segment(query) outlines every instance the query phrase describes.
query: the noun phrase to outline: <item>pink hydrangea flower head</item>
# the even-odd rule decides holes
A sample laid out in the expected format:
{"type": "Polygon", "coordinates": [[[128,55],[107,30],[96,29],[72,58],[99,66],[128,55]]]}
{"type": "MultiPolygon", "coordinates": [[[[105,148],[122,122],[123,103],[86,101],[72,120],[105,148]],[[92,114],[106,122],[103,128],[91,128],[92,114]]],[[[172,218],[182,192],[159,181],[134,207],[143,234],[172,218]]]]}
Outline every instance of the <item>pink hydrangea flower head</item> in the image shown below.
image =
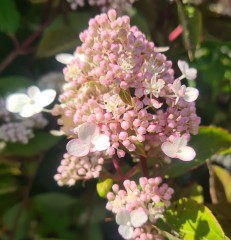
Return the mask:
{"type": "Polygon", "coordinates": [[[162,179],[160,177],[147,179],[146,177],[139,178],[140,186],[137,185],[136,182],[129,180],[125,180],[123,184],[125,189],[126,190],[120,190],[118,185],[113,185],[112,188],[113,192],[109,192],[107,195],[108,202],[106,206],[108,210],[113,212],[116,216],[116,221],[119,226],[119,232],[123,237],[125,239],[162,239],[160,238],[154,238],[155,234],[153,230],[153,226],[158,218],[162,218],[166,207],[170,205],[170,200],[174,191],[171,187],[170,189],[167,184],[161,184],[162,179]]]}
{"type": "MultiPolygon", "coordinates": [[[[175,78],[171,63],[164,54],[160,52],[153,42],[149,41],[141,31],[135,26],[130,26],[130,18],[126,16],[118,17],[115,10],[111,10],[104,14],[98,15],[89,21],[89,27],[80,34],[81,43],[72,55],[62,55],[58,59],[66,63],[64,70],[64,75],[66,82],[63,93],[60,97],[60,104],[58,110],[60,116],[59,123],[63,125],[62,130],[69,138],[78,135],[67,144],[67,150],[70,155],[77,157],[91,156],[95,155],[110,159],[114,155],[122,159],[126,153],[131,155],[134,159],[139,157],[139,148],[143,149],[143,154],[148,157],[153,157],[165,160],[167,156],[161,147],[163,143],[168,142],[171,136],[178,137],[197,133],[200,119],[196,114],[195,101],[199,93],[197,89],[182,85],[181,81],[182,77],[175,78]]],[[[190,71],[186,71],[188,65],[184,64],[184,73],[188,78],[190,71]]]]}

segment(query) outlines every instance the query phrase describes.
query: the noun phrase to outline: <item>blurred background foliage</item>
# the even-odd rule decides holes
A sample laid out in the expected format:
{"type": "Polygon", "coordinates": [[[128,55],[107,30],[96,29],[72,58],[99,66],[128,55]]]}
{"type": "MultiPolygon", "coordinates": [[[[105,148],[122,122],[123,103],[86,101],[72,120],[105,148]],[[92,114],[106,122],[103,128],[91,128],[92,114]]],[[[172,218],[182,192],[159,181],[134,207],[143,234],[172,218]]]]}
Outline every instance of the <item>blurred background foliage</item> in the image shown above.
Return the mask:
{"type": "MultiPolygon", "coordinates": [[[[227,236],[231,237],[231,190],[230,185],[231,157],[231,136],[228,132],[231,128],[231,8],[229,15],[214,11],[213,5],[218,1],[204,0],[200,5],[192,5],[193,1],[139,0],[128,11],[132,24],[136,25],[158,46],[170,46],[170,50],[166,54],[176,68],[177,59],[191,60],[190,65],[199,70],[196,85],[201,92],[197,103],[197,112],[202,120],[202,124],[213,128],[201,128],[199,135],[192,138],[192,144],[198,153],[196,161],[185,165],[175,161],[164,173],[167,178],[171,177],[169,184],[173,186],[176,192],[176,200],[182,197],[188,197],[200,203],[206,204],[216,216],[227,236]]],[[[0,239],[33,239],[54,240],[63,239],[114,240],[121,239],[117,232],[117,228],[104,208],[106,201],[98,196],[95,189],[96,181],[80,182],[74,187],[58,187],[53,177],[65,150],[66,139],[59,137],[55,137],[48,133],[50,129],[58,129],[56,122],[49,114],[44,114],[50,123],[42,130],[37,130],[34,137],[27,144],[0,142],[0,239]]],[[[74,49],[80,42],[78,38],[79,33],[86,28],[90,18],[101,12],[99,8],[87,5],[74,11],[65,0],[1,0],[0,7],[0,97],[4,97],[20,88],[24,88],[37,83],[40,78],[52,72],[62,72],[63,66],[55,60],[55,54],[63,52],[73,53],[74,49]]]]}

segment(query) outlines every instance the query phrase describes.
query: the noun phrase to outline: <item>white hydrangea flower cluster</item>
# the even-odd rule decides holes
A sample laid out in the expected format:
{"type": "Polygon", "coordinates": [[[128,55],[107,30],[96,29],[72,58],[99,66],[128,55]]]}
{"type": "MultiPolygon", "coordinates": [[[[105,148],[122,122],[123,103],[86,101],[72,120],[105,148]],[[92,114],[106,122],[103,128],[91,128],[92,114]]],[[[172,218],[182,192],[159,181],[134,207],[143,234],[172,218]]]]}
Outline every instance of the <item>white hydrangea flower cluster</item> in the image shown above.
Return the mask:
{"type": "Polygon", "coordinates": [[[29,118],[23,118],[15,114],[10,113],[6,108],[6,101],[4,98],[0,98],[0,140],[7,142],[13,142],[13,143],[17,142],[25,144],[29,143],[29,139],[30,139],[34,137],[34,129],[40,129],[44,128],[47,124],[48,123],[47,119],[45,119],[41,113],[36,114],[29,118]]]}

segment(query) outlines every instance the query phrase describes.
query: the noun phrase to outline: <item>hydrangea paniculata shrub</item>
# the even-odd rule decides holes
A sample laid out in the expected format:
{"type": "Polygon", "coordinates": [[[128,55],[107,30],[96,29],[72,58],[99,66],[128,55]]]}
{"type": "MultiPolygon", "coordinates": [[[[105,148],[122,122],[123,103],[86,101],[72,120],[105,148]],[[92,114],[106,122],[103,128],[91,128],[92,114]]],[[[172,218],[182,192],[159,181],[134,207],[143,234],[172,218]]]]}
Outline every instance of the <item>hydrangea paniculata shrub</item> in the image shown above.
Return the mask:
{"type": "Polygon", "coordinates": [[[178,61],[178,67],[183,74],[175,79],[172,62],[168,60],[164,54],[160,53],[154,43],[146,39],[145,35],[135,26],[130,26],[130,20],[128,16],[118,17],[113,9],[105,14],[101,14],[90,20],[88,29],[80,34],[81,45],[77,47],[73,55],[60,55],[56,57],[59,61],[66,64],[64,75],[66,82],[63,93],[60,97],[61,104],[54,107],[53,114],[59,116],[58,124],[62,125],[61,130],[71,139],[67,144],[67,152],[62,160],[55,178],[59,185],[74,185],[77,180],[85,180],[99,177],[103,170],[105,162],[113,162],[115,169],[121,174],[120,164],[125,158],[125,154],[129,155],[133,160],[141,163],[144,178],[140,178],[140,186],[129,180],[125,180],[128,175],[119,179],[125,190],[119,188],[118,184],[113,186],[113,192],[107,194],[108,201],[107,208],[116,214],[116,221],[120,225],[119,232],[126,239],[153,239],[154,234],[152,224],[163,214],[165,207],[169,205],[173,190],[166,184],[161,184],[162,179],[158,177],[148,179],[149,171],[147,165],[148,159],[152,158],[166,160],[177,158],[183,161],[192,161],[196,154],[193,148],[187,146],[190,139],[190,134],[197,134],[200,119],[196,114],[195,101],[199,94],[197,88],[188,87],[182,82],[185,78],[192,82],[198,73],[184,61],[178,61]]]}

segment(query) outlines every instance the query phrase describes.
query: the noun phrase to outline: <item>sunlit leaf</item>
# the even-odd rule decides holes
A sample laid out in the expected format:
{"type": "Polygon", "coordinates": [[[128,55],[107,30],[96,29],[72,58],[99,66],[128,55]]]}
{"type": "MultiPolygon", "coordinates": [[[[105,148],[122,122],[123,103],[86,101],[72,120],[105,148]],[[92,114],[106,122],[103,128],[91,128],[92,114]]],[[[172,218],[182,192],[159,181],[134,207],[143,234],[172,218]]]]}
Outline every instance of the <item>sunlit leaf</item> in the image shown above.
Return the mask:
{"type": "Polygon", "coordinates": [[[172,203],[170,207],[167,210],[164,215],[165,220],[168,224],[172,230],[180,234],[180,237],[186,240],[198,239],[202,240],[219,239],[225,239],[225,235],[222,229],[216,219],[208,208],[200,204],[199,204],[192,200],[184,198],[172,203]]]}
{"type": "Polygon", "coordinates": [[[196,183],[194,183],[190,185],[185,187],[180,187],[177,185],[171,186],[174,188],[174,192],[175,192],[174,196],[178,196],[176,197],[179,198],[186,197],[191,199],[197,202],[198,203],[203,203],[203,188],[199,185],[196,183]]]}
{"type": "Polygon", "coordinates": [[[111,188],[113,181],[113,180],[109,178],[107,179],[106,179],[97,183],[96,187],[98,195],[103,198],[105,198],[107,194],[111,188]]]}
{"type": "Polygon", "coordinates": [[[119,95],[121,99],[125,104],[132,105],[132,101],[131,96],[129,89],[125,90],[124,89],[120,89],[119,95]]]}
{"type": "Polygon", "coordinates": [[[214,186],[212,186],[216,189],[214,189],[218,202],[227,202],[231,203],[231,186],[230,184],[226,184],[231,182],[231,174],[226,170],[218,166],[214,165],[212,165],[211,168],[211,170],[213,173],[211,177],[212,177],[214,182],[214,186]]]}

